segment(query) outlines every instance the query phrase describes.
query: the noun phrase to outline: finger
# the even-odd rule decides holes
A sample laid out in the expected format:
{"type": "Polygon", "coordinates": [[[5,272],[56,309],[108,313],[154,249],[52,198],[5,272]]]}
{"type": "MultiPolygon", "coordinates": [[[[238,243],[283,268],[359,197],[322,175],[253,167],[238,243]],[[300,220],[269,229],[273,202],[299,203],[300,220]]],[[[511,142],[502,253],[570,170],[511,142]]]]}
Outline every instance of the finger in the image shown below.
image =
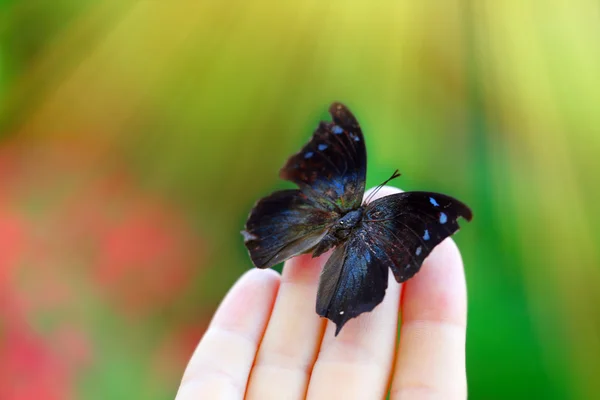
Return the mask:
{"type": "MultiPolygon", "coordinates": [[[[384,299],[372,312],[364,313],[348,322],[336,338],[334,334],[336,325],[329,321],[310,382],[307,397],[311,399],[331,398],[356,399],[384,399],[386,394],[394,357],[397,332],[398,311],[400,300],[401,286],[394,281],[393,274],[388,275],[388,286],[384,299]]],[[[377,193],[376,198],[400,192],[400,190],[392,187],[384,187],[377,193]]]]}
{"type": "Polygon", "coordinates": [[[287,260],[283,269],[281,285],[271,317],[251,372],[246,399],[304,399],[309,377],[317,354],[324,328],[324,323],[315,312],[315,304],[319,274],[328,254],[314,259],[309,254],[287,260]]]}
{"type": "Polygon", "coordinates": [[[425,261],[419,273],[405,284],[402,302],[402,322],[399,347],[391,389],[391,399],[438,399],[465,399],[467,395],[465,360],[466,320],[467,309],[466,288],[463,265],[459,251],[453,240],[448,238],[435,248],[425,261]]]}
{"type": "Polygon", "coordinates": [[[256,352],[272,309],[280,281],[279,274],[272,270],[251,269],[242,276],[229,292],[217,310],[209,327],[195,351],[186,369],[176,399],[216,399],[243,398],[246,389],[248,377],[256,352]]]}

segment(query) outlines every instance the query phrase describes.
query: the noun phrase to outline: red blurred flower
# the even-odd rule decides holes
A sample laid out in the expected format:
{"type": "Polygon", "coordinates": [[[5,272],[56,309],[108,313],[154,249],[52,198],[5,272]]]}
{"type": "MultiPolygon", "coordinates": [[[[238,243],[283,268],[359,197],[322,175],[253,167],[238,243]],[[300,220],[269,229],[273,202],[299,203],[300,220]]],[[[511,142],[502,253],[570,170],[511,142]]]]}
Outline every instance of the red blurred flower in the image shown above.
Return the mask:
{"type": "Polygon", "coordinates": [[[67,399],[72,398],[71,369],[67,358],[50,345],[42,336],[36,334],[28,322],[18,303],[19,295],[6,291],[1,294],[0,305],[0,318],[3,322],[0,344],[0,398],[7,400],[14,399],[24,400],[53,399],[67,399]]]}
{"type": "MultiPolygon", "coordinates": [[[[104,152],[93,144],[51,144],[11,143],[0,148],[0,352],[0,399],[63,399],[73,397],[77,379],[94,360],[94,343],[89,332],[91,323],[102,325],[101,315],[90,304],[99,304],[103,311],[135,318],[136,323],[127,329],[139,329],[141,338],[154,317],[173,305],[199,271],[198,267],[203,255],[200,237],[196,234],[176,207],[158,196],[142,189],[121,164],[104,156],[104,152]]],[[[164,328],[167,338],[181,338],[178,328],[186,323],[174,318],[171,326],[164,328]]],[[[160,337],[147,340],[162,341],[160,337]]],[[[180,364],[173,367],[180,371],[180,364]]]]}

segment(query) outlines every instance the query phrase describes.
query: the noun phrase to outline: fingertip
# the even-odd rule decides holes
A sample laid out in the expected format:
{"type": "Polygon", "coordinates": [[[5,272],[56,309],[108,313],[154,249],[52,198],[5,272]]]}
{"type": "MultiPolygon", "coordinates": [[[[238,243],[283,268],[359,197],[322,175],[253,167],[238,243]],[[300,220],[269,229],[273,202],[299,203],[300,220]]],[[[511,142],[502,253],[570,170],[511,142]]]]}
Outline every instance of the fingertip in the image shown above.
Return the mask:
{"type": "Polygon", "coordinates": [[[280,274],[276,271],[270,268],[263,269],[257,268],[253,268],[244,272],[233,285],[226,296],[226,300],[234,295],[238,296],[243,295],[250,295],[258,290],[265,290],[270,291],[276,289],[279,285],[281,278],[280,274]]]}
{"type": "Polygon", "coordinates": [[[275,270],[271,268],[267,268],[263,269],[259,268],[252,268],[244,273],[240,278],[239,281],[246,280],[263,282],[266,284],[270,284],[277,283],[281,280],[281,275],[275,270]]]}
{"type": "MultiPolygon", "coordinates": [[[[386,185],[382,187],[381,187],[373,197],[371,201],[387,196],[394,194],[401,193],[404,191],[396,187],[390,185],[386,185]]],[[[364,199],[368,198],[375,189],[376,191],[378,187],[374,187],[367,190],[364,195],[364,199]]]]}
{"type": "Polygon", "coordinates": [[[452,238],[453,237],[448,237],[439,244],[432,252],[426,261],[427,262],[435,264],[443,264],[450,263],[459,266],[461,272],[463,267],[462,257],[459,249],[456,243],[452,238]]]}
{"type": "Polygon", "coordinates": [[[215,314],[211,323],[192,356],[184,374],[177,398],[218,398],[243,397],[251,367],[259,344],[270,316],[280,283],[280,275],[272,270],[261,270],[254,268],[243,274],[228,292],[215,314]]]}
{"type": "Polygon", "coordinates": [[[403,299],[403,316],[405,321],[416,320],[428,320],[451,323],[462,326],[466,326],[467,301],[465,276],[462,258],[459,248],[451,238],[447,238],[434,249],[424,262],[420,270],[415,277],[407,282],[403,299]]]}
{"type": "Polygon", "coordinates": [[[271,269],[264,269],[252,268],[243,274],[228,292],[215,314],[211,323],[212,326],[234,330],[246,330],[255,324],[257,320],[264,320],[268,319],[272,305],[279,287],[281,278],[278,272],[271,269]]]}

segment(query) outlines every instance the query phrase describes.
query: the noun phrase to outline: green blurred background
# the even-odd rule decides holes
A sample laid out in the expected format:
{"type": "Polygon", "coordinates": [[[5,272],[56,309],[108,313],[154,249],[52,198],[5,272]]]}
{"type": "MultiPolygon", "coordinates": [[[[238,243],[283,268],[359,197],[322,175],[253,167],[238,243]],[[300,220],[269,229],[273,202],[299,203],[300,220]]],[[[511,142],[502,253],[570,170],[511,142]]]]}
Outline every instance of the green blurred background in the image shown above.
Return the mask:
{"type": "Polygon", "coordinates": [[[600,148],[600,7],[596,1],[338,1],[144,1],[0,0],[0,399],[131,398],[172,399],[186,362],[221,297],[240,274],[251,266],[239,234],[253,201],[282,185],[276,173],[289,155],[300,148],[334,99],[346,103],[360,119],[369,148],[368,186],[375,186],[397,167],[404,175],[395,183],[406,190],[434,190],[454,195],[472,206],[476,218],[455,237],[464,255],[469,291],[468,367],[471,399],[600,399],[600,277],[598,248],[600,148]]]}

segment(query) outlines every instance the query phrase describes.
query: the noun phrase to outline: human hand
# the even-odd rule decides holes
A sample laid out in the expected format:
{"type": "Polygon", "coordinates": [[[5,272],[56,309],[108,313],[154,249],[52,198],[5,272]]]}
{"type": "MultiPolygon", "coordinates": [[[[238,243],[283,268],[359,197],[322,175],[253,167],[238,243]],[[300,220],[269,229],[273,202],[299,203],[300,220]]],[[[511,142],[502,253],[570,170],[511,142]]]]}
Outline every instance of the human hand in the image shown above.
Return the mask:
{"type": "MultiPolygon", "coordinates": [[[[253,269],[244,274],[232,288],[219,307],[191,359],[184,374],[177,396],[177,400],[196,399],[361,399],[384,399],[390,390],[390,399],[463,399],[467,398],[465,360],[466,318],[466,287],[461,256],[454,242],[449,237],[435,248],[416,276],[399,286],[391,273],[384,301],[372,311],[349,321],[335,338],[335,325],[314,312],[319,274],[329,254],[314,258],[307,254],[288,260],[285,264],[281,276],[272,269],[253,269]],[[399,345],[397,345],[398,324],[400,312],[402,316],[399,345]]],[[[376,198],[399,192],[394,187],[383,187],[376,198]]]]}

